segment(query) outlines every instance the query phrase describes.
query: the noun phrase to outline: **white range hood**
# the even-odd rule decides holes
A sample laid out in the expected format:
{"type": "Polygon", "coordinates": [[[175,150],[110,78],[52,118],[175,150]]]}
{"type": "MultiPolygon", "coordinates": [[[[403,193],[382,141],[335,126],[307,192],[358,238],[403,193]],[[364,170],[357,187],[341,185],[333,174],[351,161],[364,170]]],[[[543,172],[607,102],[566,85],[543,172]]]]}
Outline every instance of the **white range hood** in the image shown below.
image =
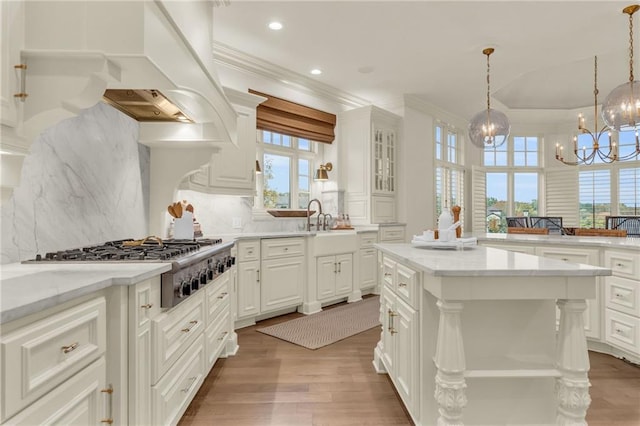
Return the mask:
{"type": "Polygon", "coordinates": [[[24,104],[24,136],[37,134],[44,128],[100,101],[105,89],[157,89],[184,110],[196,123],[167,126],[160,132],[153,128],[157,124],[141,123],[141,142],[151,146],[156,145],[169,146],[183,135],[188,135],[188,141],[202,146],[236,143],[236,113],[226,98],[216,75],[212,50],[213,11],[216,3],[209,1],[155,1],[25,1],[25,47],[22,52],[23,61],[27,64],[26,85],[29,96],[24,104]],[[189,130],[180,129],[187,125],[189,130]]]}

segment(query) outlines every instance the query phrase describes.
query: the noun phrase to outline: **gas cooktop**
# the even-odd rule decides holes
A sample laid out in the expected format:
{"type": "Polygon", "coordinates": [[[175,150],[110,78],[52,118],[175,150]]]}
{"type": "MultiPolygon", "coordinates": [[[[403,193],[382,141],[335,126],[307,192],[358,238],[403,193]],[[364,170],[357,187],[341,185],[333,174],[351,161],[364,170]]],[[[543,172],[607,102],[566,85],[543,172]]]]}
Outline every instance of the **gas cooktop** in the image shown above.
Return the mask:
{"type": "Polygon", "coordinates": [[[222,243],[222,239],[217,238],[209,239],[187,240],[168,239],[162,240],[156,237],[149,237],[142,240],[129,239],[112,241],[97,245],[67,250],[46,253],[44,256],[38,254],[35,259],[28,260],[23,263],[44,262],[157,262],[171,261],[191,255],[201,255],[203,251],[210,251],[214,246],[222,243]]]}

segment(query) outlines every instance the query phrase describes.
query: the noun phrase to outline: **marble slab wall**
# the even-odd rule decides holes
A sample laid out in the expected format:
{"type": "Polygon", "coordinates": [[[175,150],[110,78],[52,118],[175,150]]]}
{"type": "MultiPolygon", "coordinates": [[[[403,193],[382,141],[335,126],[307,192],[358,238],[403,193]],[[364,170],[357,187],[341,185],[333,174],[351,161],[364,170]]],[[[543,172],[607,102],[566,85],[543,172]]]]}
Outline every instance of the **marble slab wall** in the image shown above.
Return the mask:
{"type": "Polygon", "coordinates": [[[149,149],[137,143],[139,127],[136,121],[105,104],[100,103],[75,117],[61,122],[45,131],[33,142],[29,155],[25,158],[20,184],[14,190],[13,196],[0,207],[2,236],[0,264],[32,259],[37,254],[85,246],[123,238],[143,238],[148,229],[149,149]]]}

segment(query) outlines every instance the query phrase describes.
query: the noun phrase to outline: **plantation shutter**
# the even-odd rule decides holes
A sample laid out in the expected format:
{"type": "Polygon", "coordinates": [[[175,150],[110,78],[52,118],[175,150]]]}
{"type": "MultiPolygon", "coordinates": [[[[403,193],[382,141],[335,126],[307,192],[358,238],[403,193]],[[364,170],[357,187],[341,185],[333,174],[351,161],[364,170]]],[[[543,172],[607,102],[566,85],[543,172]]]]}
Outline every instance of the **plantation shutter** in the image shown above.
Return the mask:
{"type": "Polygon", "coordinates": [[[336,115],[332,114],[249,89],[249,93],[261,96],[268,99],[257,107],[257,128],[259,129],[324,143],[331,144],[335,138],[334,130],[336,123],[336,115]]]}
{"type": "Polygon", "coordinates": [[[609,169],[601,170],[579,171],[580,217],[580,223],[581,227],[594,228],[606,228],[606,216],[611,214],[611,174],[609,169]]]}
{"type": "Polygon", "coordinates": [[[579,216],[578,197],[579,193],[578,182],[578,170],[574,167],[565,167],[555,170],[550,170],[545,173],[545,216],[561,216],[563,219],[563,226],[568,227],[579,227],[579,216]]]}
{"type": "Polygon", "coordinates": [[[618,215],[640,215],[640,168],[626,168],[619,171],[619,184],[618,189],[619,193],[618,202],[618,215]]]}
{"type": "Polygon", "coordinates": [[[473,166],[472,171],[472,231],[477,232],[486,232],[486,219],[487,215],[486,208],[486,174],[483,168],[473,166]]]}

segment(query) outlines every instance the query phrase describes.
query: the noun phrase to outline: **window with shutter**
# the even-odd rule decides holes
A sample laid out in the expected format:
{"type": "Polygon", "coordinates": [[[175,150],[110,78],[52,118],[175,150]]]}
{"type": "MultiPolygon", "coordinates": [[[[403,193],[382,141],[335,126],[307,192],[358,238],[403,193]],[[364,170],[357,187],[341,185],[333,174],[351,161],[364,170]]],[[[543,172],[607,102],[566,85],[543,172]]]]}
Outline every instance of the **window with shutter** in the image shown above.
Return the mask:
{"type": "Polygon", "coordinates": [[[618,215],[640,215],[640,168],[624,168],[619,170],[618,189],[619,194],[618,199],[618,215]]]}
{"type": "Polygon", "coordinates": [[[606,220],[606,216],[611,215],[611,172],[607,169],[580,171],[579,176],[580,228],[605,228],[606,220]]]}

